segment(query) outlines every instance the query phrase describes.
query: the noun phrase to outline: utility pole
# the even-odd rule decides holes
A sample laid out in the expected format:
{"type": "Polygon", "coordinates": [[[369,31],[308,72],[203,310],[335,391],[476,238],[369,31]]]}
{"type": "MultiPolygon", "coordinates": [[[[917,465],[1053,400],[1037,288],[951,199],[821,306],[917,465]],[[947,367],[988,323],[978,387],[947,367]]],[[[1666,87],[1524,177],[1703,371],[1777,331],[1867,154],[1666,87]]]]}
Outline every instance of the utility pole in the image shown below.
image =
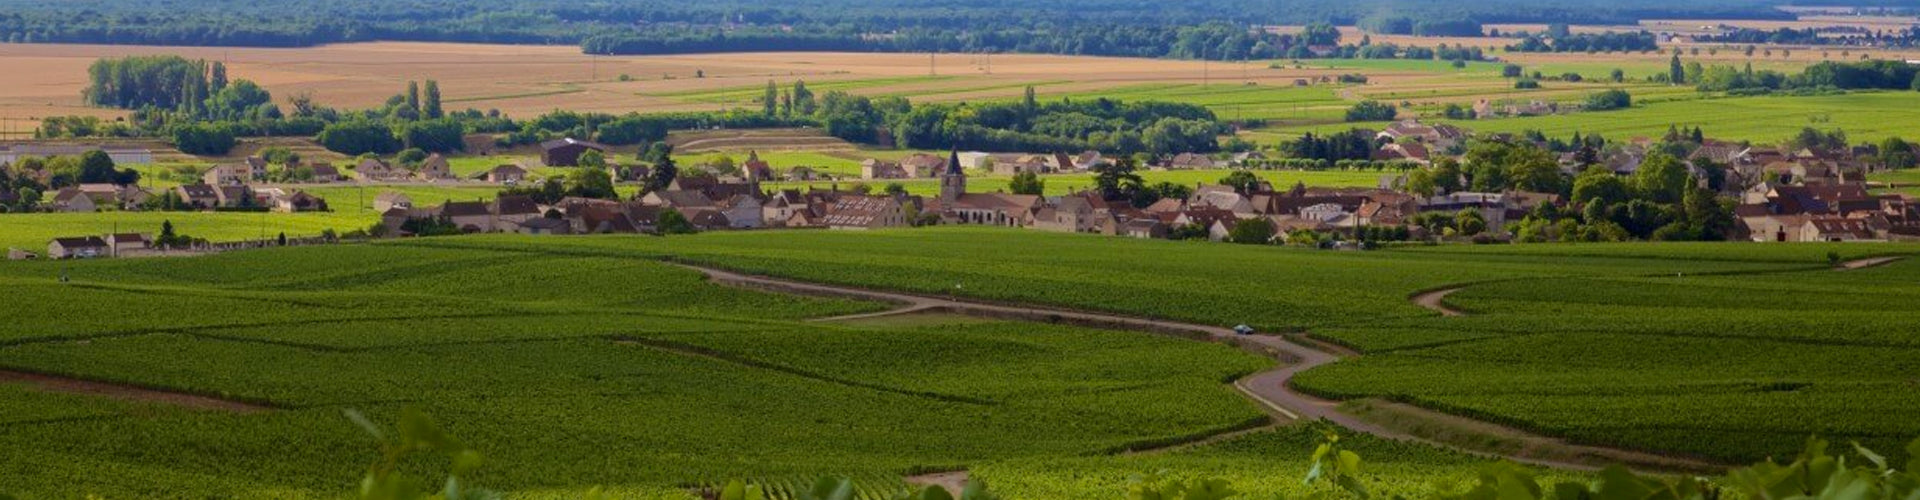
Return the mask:
{"type": "Polygon", "coordinates": [[[929,76],[937,76],[936,52],[929,52],[929,76]]]}

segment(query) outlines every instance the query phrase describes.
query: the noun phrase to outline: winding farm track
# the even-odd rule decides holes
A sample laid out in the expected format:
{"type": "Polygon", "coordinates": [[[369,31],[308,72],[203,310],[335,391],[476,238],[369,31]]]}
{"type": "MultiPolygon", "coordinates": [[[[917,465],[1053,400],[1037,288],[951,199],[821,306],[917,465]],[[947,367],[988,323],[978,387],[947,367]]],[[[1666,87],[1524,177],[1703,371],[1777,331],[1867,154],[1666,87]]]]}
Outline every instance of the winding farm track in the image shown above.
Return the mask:
{"type": "MultiPolygon", "coordinates": [[[[1174,321],[1091,312],[972,301],[869,289],[827,285],[745,274],[677,262],[681,266],[705,274],[713,283],[789,293],[886,302],[900,305],[895,310],[827,318],[821,320],[861,319],[918,312],[943,311],[969,315],[1147,332],[1221,342],[1281,360],[1279,367],[1247,376],[1233,382],[1234,387],[1277,418],[1293,421],[1325,420],[1355,431],[1390,439],[1419,442],[1480,456],[1560,469],[1595,470],[1609,462],[1656,470],[1720,470],[1718,464],[1641,452],[1576,444],[1516,429],[1476,422],[1482,429],[1495,429],[1500,435],[1555,449],[1555,458],[1492,453],[1463,448],[1383,426],[1341,410],[1339,401],[1324,399],[1293,390],[1290,383],[1296,374],[1341,360],[1341,356],[1328,351],[1336,348],[1270,335],[1239,335],[1229,328],[1174,321]],[[1576,457],[1583,460],[1562,459],[1557,457],[1576,457]]],[[[909,481],[935,485],[942,481],[916,477],[909,481]]],[[[949,475],[937,478],[952,481],[949,475]]]]}

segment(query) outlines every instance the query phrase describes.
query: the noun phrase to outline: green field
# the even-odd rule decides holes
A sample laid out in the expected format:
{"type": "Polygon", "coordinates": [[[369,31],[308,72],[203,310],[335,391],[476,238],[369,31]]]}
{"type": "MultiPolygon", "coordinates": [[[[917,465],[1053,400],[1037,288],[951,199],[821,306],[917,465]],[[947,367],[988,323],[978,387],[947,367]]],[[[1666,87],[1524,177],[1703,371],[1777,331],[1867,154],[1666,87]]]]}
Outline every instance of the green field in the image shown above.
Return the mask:
{"type": "MultiPolygon", "coordinates": [[[[11,322],[0,326],[0,367],[229,398],[275,407],[262,413],[238,414],[1,386],[1,487],[30,498],[89,492],[113,497],[230,496],[325,497],[341,493],[373,454],[373,442],[339,414],[349,407],[389,421],[401,407],[421,407],[490,457],[473,481],[530,498],[568,497],[593,484],[641,498],[686,498],[684,487],[738,478],[785,485],[822,475],[848,475],[881,492],[912,471],[965,467],[1013,498],[1115,498],[1135,474],[1226,478],[1258,496],[1303,494],[1326,486],[1302,486],[1311,431],[1291,426],[1164,453],[1114,455],[1113,450],[1246,428],[1265,420],[1255,406],[1221,383],[1271,363],[1229,347],[1153,335],[934,315],[842,324],[795,320],[881,309],[873,304],[769,294],[707,285],[697,273],[657,263],[663,257],[806,280],[1100,310],[1310,334],[1367,352],[1364,356],[1307,372],[1295,384],[1332,397],[1385,397],[1588,442],[1736,460],[1793,452],[1813,432],[1893,451],[1911,437],[1920,402],[1910,385],[1920,372],[1920,347],[1911,336],[1920,260],[1849,272],[1827,271],[1827,256],[1920,254],[1912,245],[1629,244],[1411,248],[1361,253],[1141,240],[982,228],[956,227],[862,233],[789,231],[714,233],[678,238],[474,236],[231,253],[201,258],[16,263],[0,267],[11,322]],[[1407,301],[1414,291],[1471,283],[1448,300],[1472,315],[1446,319],[1407,301]]],[[[1475,459],[1429,448],[1358,438],[1354,443],[1376,467],[1373,489],[1417,496],[1470,475],[1475,459]]]]}
{"type": "MultiPolygon", "coordinates": [[[[1907,388],[1920,372],[1920,347],[1906,333],[1920,327],[1902,305],[1920,299],[1911,284],[1920,274],[1920,260],[1840,274],[1826,269],[1827,251],[1846,257],[1920,253],[1912,245],[1542,245],[1503,247],[1442,247],[1362,253],[1339,253],[958,228],[854,235],[831,233],[711,234],[649,246],[611,240],[569,240],[553,243],[607,256],[663,253],[737,269],[812,280],[936,293],[959,289],[981,298],[1082,307],[1227,325],[1246,322],[1267,331],[1302,331],[1370,353],[1365,357],[1307,373],[1295,382],[1304,390],[1337,397],[1384,397],[1593,443],[1674,452],[1733,462],[1794,451],[1808,433],[1842,435],[1892,450],[1906,440],[1920,414],[1920,398],[1907,388]],[[1417,291],[1477,282],[1451,299],[1475,315],[1445,319],[1406,300],[1417,291]]],[[[427,244],[523,247],[527,242],[482,239],[421,242],[427,244]]]]}
{"type": "MultiPolygon", "coordinates": [[[[1728,141],[1750,140],[1759,143],[1778,143],[1806,127],[1843,130],[1855,142],[1877,141],[1889,136],[1920,137],[1920,93],[1890,91],[1814,96],[1781,96],[1690,98],[1682,94],[1665,101],[1637,103],[1631,109],[1544,116],[1461,121],[1441,119],[1426,119],[1432,122],[1449,122],[1480,133],[1515,133],[1534,129],[1553,137],[1566,137],[1578,132],[1585,134],[1599,133],[1608,138],[1659,137],[1671,127],[1701,127],[1707,136],[1728,141]]],[[[1332,123],[1308,126],[1294,126],[1263,129],[1252,135],[1259,141],[1271,142],[1310,131],[1324,133],[1356,127],[1378,129],[1385,123],[1332,123]]]]}
{"type": "MultiPolygon", "coordinates": [[[[0,488],[27,499],[96,493],[111,497],[328,497],[344,492],[375,454],[372,440],[340,415],[348,407],[388,422],[401,407],[421,407],[489,457],[489,466],[471,481],[533,497],[568,495],[595,484],[644,497],[686,498],[683,486],[743,477],[773,483],[830,474],[853,476],[877,488],[897,487],[909,471],[1015,460],[1099,456],[1112,450],[1201,436],[1264,423],[1264,413],[1221,382],[1267,366],[1270,362],[1228,347],[1156,335],[997,321],[872,326],[798,322],[794,319],[875,310],[877,305],[766,294],[704,284],[699,274],[650,261],[559,252],[447,249],[405,244],[376,244],[233,253],[201,258],[18,263],[0,267],[10,322],[0,328],[0,368],[75,376],[228,398],[276,408],[252,415],[44,392],[0,383],[7,411],[0,415],[0,488]]],[[[1263,471],[1303,471],[1306,448],[1288,440],[1263,471]]],[[[1085,497],[1118,495],[1124,483],[1070,485],[1085,497]]],[[[1463,457],[1417,450],[1409,461],[1465,465],[1463,457]]],[[[623,237],[575,239],[619,246],[659,240],[623,237]]]]}

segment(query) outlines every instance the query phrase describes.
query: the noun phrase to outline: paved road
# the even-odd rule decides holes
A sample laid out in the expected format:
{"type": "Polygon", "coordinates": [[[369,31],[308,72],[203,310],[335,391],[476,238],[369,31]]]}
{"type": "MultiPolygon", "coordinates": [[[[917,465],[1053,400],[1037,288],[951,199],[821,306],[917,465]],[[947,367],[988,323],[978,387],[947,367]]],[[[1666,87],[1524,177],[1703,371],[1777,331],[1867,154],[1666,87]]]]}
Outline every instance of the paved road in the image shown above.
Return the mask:
{"type": "Polygon", "coordinates": [[[1235,387],[1280,418],[1295,420],[1326,420],[1351,430],[1390,439],[1415,441],[1454,449],[1475,455],[1549,467],[1577,470],[1597,470],[1595,463],[1628,463],[1659,469],[1716,469],[1715,465],[1645,453],[1580,445],[1515,429],[1485,425],[1507,436],[1559,447],[1562,456],[1590,457],[1594,460],[1578,462],[1496,454],[1459,448],[1394,429],[1386,428],[1339,410],[1339,402],[1315,397],[1294,390],[1289,383],[1296,374],[1341,360],[1340,356],[1278,336],[1260,335],[1237,335],[1231,328],[1103,313],[967,301],[948,298],[810,283],[744,274],[681,263],[685,267],[704,273],[714,282],[798,294],[859,299],[900,304],[899,308],[888,311],[822,319],[856,319],[914,312],[945,310],[963,314],[1047,322],[1065,322],[1094,327],[1152,332],[1227,343],[1277,358],[1283,364],[1271,370],[1256,373],[1233,382],[1235,387]]]}

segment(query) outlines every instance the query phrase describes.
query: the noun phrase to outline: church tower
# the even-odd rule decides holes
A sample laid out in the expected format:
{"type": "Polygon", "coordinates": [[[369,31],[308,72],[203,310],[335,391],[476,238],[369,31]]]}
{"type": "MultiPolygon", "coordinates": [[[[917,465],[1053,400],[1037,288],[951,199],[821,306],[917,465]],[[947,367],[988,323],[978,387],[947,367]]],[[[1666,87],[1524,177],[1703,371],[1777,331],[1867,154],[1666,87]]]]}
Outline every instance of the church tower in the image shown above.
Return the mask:
{"type": "Polygon", "coordinates": [[[947,159],[944,172],[940,175],[940,199],[944,202],[953,202],[966,192],[966,176],[957,156],[957,149],[953,149],[947,159]]]}

